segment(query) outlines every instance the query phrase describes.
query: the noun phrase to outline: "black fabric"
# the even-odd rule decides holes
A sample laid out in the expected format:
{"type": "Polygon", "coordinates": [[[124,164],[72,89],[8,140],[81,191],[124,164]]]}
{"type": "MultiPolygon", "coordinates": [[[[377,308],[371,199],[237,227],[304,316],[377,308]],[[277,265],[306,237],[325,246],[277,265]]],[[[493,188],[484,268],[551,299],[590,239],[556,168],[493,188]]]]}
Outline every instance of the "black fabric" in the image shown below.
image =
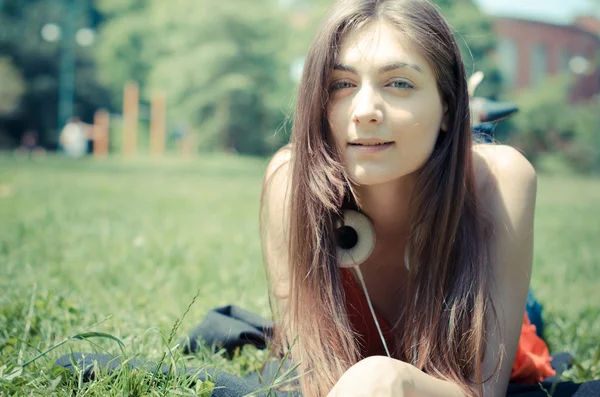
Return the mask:
{"type": "Polygon", "coordinates": [[[600,380],[596,380],[577,384],[579,383],[567,382],[559,382],[555,384],[545,381],[540,384],[542,385],[521,386],[513,385],[509,386],[507,396],[510,397],[572,397],[600,397],[600,380]]]}
{"type": "Polygon", "coordinates": [[[199,349],[199,341],[203,342],[207,345],[226,349],[228,354],[232,354],[236,349],[245,345],[251,345],[261,349],[265,348],[267,339],[272,335],[274,323],[256,314],[233,305],[229,305],[211,310],[200,324],[194,328],[187,338],[181,341],[184,354],[195,352],[199,349]]]}
{"type": "Polygon", "coordinates": [[[573,397],[581,385],[570,382],[561,382],[554,385],[550,382],[545,382],[545,381],[540,384],[532,385],[518,385],[510,384],[507,393],[507,397],[548,397],[549,395],[553,397],[573,397]]]}
{"type": "Polygon", "coordinates": [[[497,125],[492,122],[485,122],[487,123],[482,123],[476,126],[473,126],[473,133],[480,139],[487,143],[493,142],[492,141],[489,136],[493,136],[493,133],[496,126],[497,125]]]}
{"type": "MultiPolygon", "coordinates": [[[[276,361],[272,360],[267,362],[259,372],[258,371],[251,374],[245,378],[249,383],[254,384],[274,384],[277,379],[281,377],[291,368],[292,368],[293,364],[290,360],[276,361]]],[[[289,379],[293,378],[298,374],[295,372],[291,372],[287,378],[289,379]]],[[[292,385],[298,385],[297,382],[292,385]]]]}
{"type": "Polygon", "coordinates": [[[484,112],[482,119],[483,122],[496,122],[506,118],[519,110],[518,106],[511,103],[505,103],[497,102],[489,100],[485,100],[483,104],[483,108],[484,112]]]}
{"type": "Polygon", "coordinates": [[[561,374],[572,366],[571,361],[573,358],[571,354],[567,352],[563,352],[561,353],[556,353],[551,355],[552,359],[551,364],[552,368],[556,371],[557,376],[552,376],[545,379],[544,382],[549,383],[553,383],[557,380],[555,378],[561,374]]]}
{"type": "Polygon", "coordinates": [[[548,397],[549,395],[553,397],[600,397],[600,380],[581,383],[582,384],[557,380],[557,377],[566,369],[571,367],[570,361],[573,357],[568,353],[564,352],[552,355],[552,360],[551,362],[552,368],[556,370],[557,376],[549,377],[539,384],[529,385],[509,384],[507,392],[507,397],[548,397]]]}
{"type": "MultiPolygon", "coordinates": [[[[201,381],[209,379],[213,381],[215,386],[211,397],[241,397],[265,389],[265,385],[270,385],[260,380],[258,376],[253,376],[245,379],[220,371],[216,371],[209,369],[187,368],[177,368],[177,374],[181,375],[185,374],[201,381]]],[[[62,367],[72,372],[77,368],[83,372],[82,377],[85,382],[95,378],[95,368],[110,374],[121,369],[123,363],[120,358],[105,354],[94,354],[75,353],[59,357],[54,365],[58,367],[62,367]]],[[[156,370],[158,364],[140,359],[132,359],[126,361],[125,365],[132,369],[144,371],[151,373],[156,370]]],[[[289,396],[288,392],[280,392],[273,390],[269,395],[277,397],[289,396]]],[[[171,367],[166,365],[162,365],[158,372],[167,375],[171,367]]],[[[268,395],[266,392],[254,394],[259,397],[268,395]]]]}

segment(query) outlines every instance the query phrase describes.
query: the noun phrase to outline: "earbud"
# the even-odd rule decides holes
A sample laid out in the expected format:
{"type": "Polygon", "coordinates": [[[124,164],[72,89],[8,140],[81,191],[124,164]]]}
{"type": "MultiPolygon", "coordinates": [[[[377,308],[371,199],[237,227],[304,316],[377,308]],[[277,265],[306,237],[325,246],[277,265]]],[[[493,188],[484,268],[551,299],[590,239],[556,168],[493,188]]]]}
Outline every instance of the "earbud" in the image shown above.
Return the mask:
{"type": "Polygon", "coordinates": [[[344,210],[343,215],[343,221],[338,221],[336,232],[337,236],[337,256],[340,267],[347,268],[357,267],[366,261],[373,251],[375,246],[375,232],[372,224],[367,216],[358,211],[352,210],[344,210]]]}

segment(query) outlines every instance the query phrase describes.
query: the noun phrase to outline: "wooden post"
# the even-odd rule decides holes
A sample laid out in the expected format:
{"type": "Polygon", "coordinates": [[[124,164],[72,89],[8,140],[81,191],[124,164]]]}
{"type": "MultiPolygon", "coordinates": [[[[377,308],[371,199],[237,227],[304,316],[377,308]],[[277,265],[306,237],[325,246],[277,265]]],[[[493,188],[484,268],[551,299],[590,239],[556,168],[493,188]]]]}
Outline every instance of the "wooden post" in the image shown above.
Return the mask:
{"type": "Polygon", "coordinates": [[[138,129],[139,107],[139,91],[137,83],[133,82],[127,82],[124,88],[123,113],[123,154],[127,156],[135,155],[137,151],[137,137],[138,129]]]}
{"type": "Polygon", "coordinates": [[[108,155],[109,141],[109,119],[110,117],[108,112],[104,109],[100,109],[95,112],[94,116],[93,135],[93,145],[94,157],[99,158],[103,158],[108,155]]]}
{"type": "Polygon", "coordinates": [[[152,95],[151,102],[150,139],[150,151],[152,156],[158,157],[164,155],[165,145],[166,112],[166,98],[163,92],[159,91],[155,91],[152,95]]]}

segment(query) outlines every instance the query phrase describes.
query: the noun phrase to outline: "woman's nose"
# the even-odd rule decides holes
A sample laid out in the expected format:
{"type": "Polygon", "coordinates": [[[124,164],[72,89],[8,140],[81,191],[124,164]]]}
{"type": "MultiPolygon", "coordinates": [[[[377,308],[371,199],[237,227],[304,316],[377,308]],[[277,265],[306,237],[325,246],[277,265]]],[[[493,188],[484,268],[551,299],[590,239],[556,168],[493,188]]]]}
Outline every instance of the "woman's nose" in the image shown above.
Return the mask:
{"type": "Polygon", "coordinates": [[[362,87],[354,98],[354,107],[352,115],[352,121],[356,124],[362,124],[364,125],[373,124],[377,125],[381,123],[383,119],[383,114],[378,103],[379,101],[377,93],[371,87],[362,87]]]}

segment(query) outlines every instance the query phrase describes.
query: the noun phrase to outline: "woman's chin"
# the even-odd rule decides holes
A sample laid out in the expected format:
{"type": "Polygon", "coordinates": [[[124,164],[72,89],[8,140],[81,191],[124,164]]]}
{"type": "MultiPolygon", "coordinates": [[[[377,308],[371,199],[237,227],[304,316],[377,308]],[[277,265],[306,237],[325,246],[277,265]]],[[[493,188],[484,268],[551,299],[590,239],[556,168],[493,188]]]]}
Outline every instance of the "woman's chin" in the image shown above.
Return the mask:
{"type": "Polygon", "coordinates": [[[347,161],[345,164],[346,171],[352,182],[359,186],[372,186],[407,181],[416,176],[416,172],[422,167],[422,163],[412,162],[386,162],[374,163],[347,161]]]}
{"type": "Polygon", "coordinates": [[[357,170],[357,172],[350,172],[350,177],[352,181],[357,185],[362,186],[372,186],[384,184],[400,179],[404,175],[400,174],[395,174],[384,172],[378,172],[363,170],[357,170]]]}

